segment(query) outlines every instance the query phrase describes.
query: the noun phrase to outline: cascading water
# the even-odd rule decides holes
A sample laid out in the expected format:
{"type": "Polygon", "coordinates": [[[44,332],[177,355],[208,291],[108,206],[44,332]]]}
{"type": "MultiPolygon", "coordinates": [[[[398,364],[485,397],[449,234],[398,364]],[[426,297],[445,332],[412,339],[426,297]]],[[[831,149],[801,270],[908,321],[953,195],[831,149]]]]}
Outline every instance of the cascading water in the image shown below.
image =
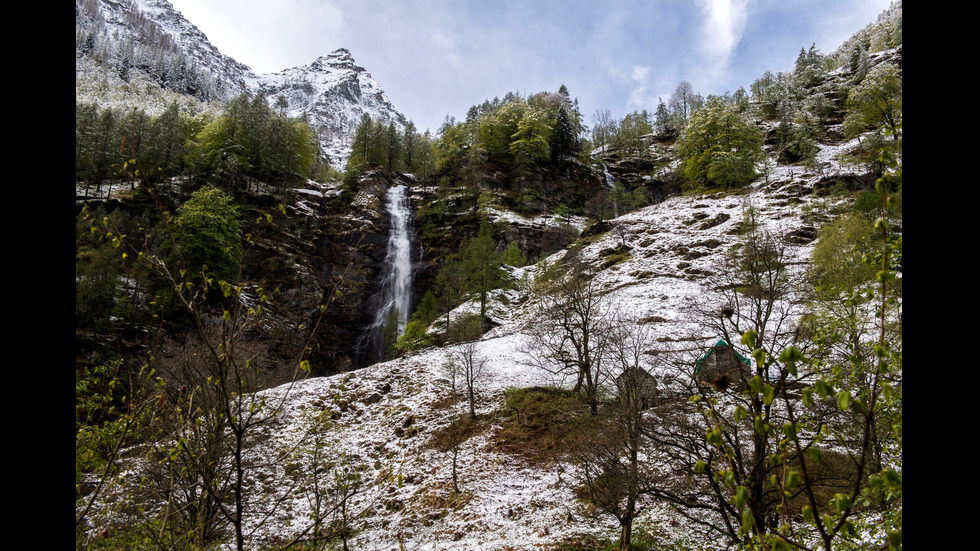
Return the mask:
{"type": "Polygon", "coordinates": [[[390,218],[390,226],[386,256],[382,271],[382,279],[377,299],[377,307],[374,319],[362,338],[359,354],[369,358],[371,362],[384,360],[386,344],[386,332],[391,333],[393,329],[395,334],[387,336],[394,339],[404,333],[412,307],[411,289],[412,279],[412,251],[414,234],[411,217],[412,214],[406,185],[399,185],[389,189],[387,194],[386,209],[390,218]]]}
{"type": "MultiPolygon", "coordinates": [[[[607,186],[611,191],[615,188],[616,182],[615,178],[608,169],[607,165],[603,162],[603,169],[606,182],[607,186]]],[[[619,215],[618,210],[618,202],[614,196],[612,202],[614,213],[613,218],[618,218],[619,215]]]]}

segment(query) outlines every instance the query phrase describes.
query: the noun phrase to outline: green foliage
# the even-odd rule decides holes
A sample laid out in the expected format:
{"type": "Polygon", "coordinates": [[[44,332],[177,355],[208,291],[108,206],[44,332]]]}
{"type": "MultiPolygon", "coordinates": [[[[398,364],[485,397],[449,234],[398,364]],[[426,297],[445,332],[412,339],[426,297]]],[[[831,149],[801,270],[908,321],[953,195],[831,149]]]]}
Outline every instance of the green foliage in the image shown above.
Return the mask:
{"type": "Polygon", "coordinates": [[[512,136],[513,140],[510,144],[509,151],[513,157],[516,170],[520,173],[528,173],[532,165],[548,158],[549,154],[549,140],[551,132],[550,122],[544,113],[531,109],[527,109],[518,122],[516,131],[512,136]]]}
{"type": "Polygon", "coordinates": [[[902,124],[902,82],[901,75],[895,65],[888,63],[883,63],[876,66],[863,81],[850,91],[847,101],[848,113],[844,123],[845,133],[848,137],[854,136],[868,129],[885,128],[897,141],[900,137],[900,131],[902,124]]]}
{"type": "Polygon", "coordinates": [[[106,180],[135,178],[149,180],[157,180],[177,175],[183,171],[184,143],[190,132],[189,115],[178,107],[174,101],[158,116],[152,117],[140,108],[126,110],[76,102],[76,118],[75,165],[76,179],[100,186],[106,180]]]}
{"type": "Polygon", "coordinates": [[[394,346],[396,352],[400,355],[406,355],[436,344],[435,338],[428,333],[429,322],[425,321],[421,318],[415,318],[413,314],[413,318],[407,323],[404,333],[398,339],[394,346]]]}
{"type": "Polygon", "coordinates": [[[478,235],[463,248],[462,255],[463,262],[462,269],[467,290],[479,295],[481,307],[480,313],[482,317],[486,318],[487,300],[489,292],[502,286],[505,282],[506,274],[501,267],[501,259],[496,250],[496,243],[492,236],[490,223],[483,220],[478,235]]]}
{"type": "MultiPolygon", "coordinates": [[[[817,314],[805,317],[792,344],[774,344],[770,323],[763,323],[743,333],[741,344],[751,351],[757,372],[737,398],[739,406],[734,409],[709,394],[694,399],[707,427],[705,440],[716,455],[727,459],[714,469],[702,461],[694,472],[711,477],[726,495],[725,506],[739,519],[740,530],[730,535],[748,545],[790,549],[804,545],[793,517],[798,511],[823,550],[858,546],[857,525],[870,507],[887,512],[887,527],[873,530],[877,544],[901,545],[901,424],[902,348],[900,287],[896,270],[901,258],[901,238],[893,235],[883,217],[872,227],[864,217],[855,214],[825,227],[814,253],[814,293],[806,309],[817,314]],[[753,454],[769,457],[769,472],[743,468],[737,458],[748,449],[731,436],[740,422],[753,431],[753,454]],[[779,504],[764,500],[764,479],[781,495],[779,504]],[[799,387],[799,398],[785,390],[789,381],[799,387]],[[849,458],[838,457],[833,449],[850,448],[849,458]],[[776,419],[773,406],[784,412],[776,419]]],[[[773,273],[764,255],[741,269],[753,273],[773,273]]],[[[750,287],[738,290],[744,304],[766,295],[750,287]]],[[[741,305],[734,314],[722,315],[735,325],[746,317],[741,305]]],[[[887,212],[889,201],[881,180],[882,216],[887,212]]]]}
{"type": "Polygon", "coordinates": [[[784,122],[780,123],[775,132],[774,138],[779,152],[779,160],[788,164],[803,161],[808,165],[812,165],[819,149],[812,133],[807,125],[784,122]]]}
{"type": "Polygon", "coordinates": [[[568,111],[564,106],[560,106],[556,114],[552,136],[550,141],[551,157],[552,161],[558,161],[572,154],[577,138],[575,130],[568,111]]]}
{"type": "Polygon", "coordinates": [[[788,115],[788,110],[792,84],[790,78],[785,74],[776,75],[767,70],[764,75],[752,83],[751,88],[752,96],[756,99],[759,112],[763,117],[770,119],[786,119],[788,115]]]}
{"type": "Polygon", "coordinates": [[[632,153],[637,154],[644,152],[649,145],[647,136],[653,133],[653,127],[650,122],[650,118],[647,112],[644,110],[640,112],[635,111],[624,117],[613,137],[613,145],[616,147],[632,153]]]}
{"type": "Polygon", "coordinates": [[[80,474],[102,468],[109,461],[124,435],[123,429],[126,421],[122,414],[125,406],[125,388],[120,376],[122,365],[121,359],[87,369],[82,373],[76,373],[76,485],[80,482],[80,474]]]}
{"type": "Polygon", "coordinates": [[[473,156],[480,156],[479,162],[488,161],[500,164],[510,169],[519,177],[529,175],[535,165],[546,161],[563,162],[572,156],[579,147],[579,135],[582,131],[581,118],[576,105],[569,97],[563,86],[557,93],[543,92],[526,97],[509,93],[503,100],[497,99],[470,108],[464,123],[448,118],[442,128],[437,146],[439,171],[459,174],[464,165],[477,163],[473,156]]]}
{"type": "Polygon", "coordinates": [[[396,355],[397,350],[396,345],[399,339],[398,328],[400,313],[397,308],[393,308],[389,313],[383,328],[383,359],[388,360],[393,359],[396,355]]]}
{"type": "Polygon", "coordinates": [[[200,128],[195,130],[187,143],[186,162],[193,173],[211,182],[230,189],[242,188],[247,178],[263,180],[274,184],[285,185],[302,181],[309,177],[317,160],[318,148],[315,136],[306,121],[285,116],[285,103],[279,101],[275,111],[262,94],[252,98],[242,95],[229,102],[224,112],[210,120],[205,120],[200,128]]]}
{"type": "Polygon", "coordinates": [[[522,267],[526,263],[526,259],[516,241],[511,241],[508,245],[504,252],[502,260],[504,264],[515,267],[522,267]]]}
{"type": "Polygon", "coordinates": [[[816,85],[826,77],[826,66],[825,59],[816,48],[814,43],[808,50],[801,48],[793,73],[793,77],[797,86],[802,87],[811,87],[816,85]]]}
{"type": "Polygon", "coordinates": [[[679,142],[679,153],[682,158],[685,174],[694,186],[722,185],[727,188],[741,186],[755,178],[755,165],[762,157],[762,135],[760,130],[732,104],[719,99],[715,99],[703,107],[695,111],[679,142]]]}
{"type": "MultiPolygon", "coordinates": [[[[120,278],[123,268],[122,254],[119,249],[121,236],[106,237],[92,230],[92,225],[86,216],[79,216],[76,221],[75,279],[76,327],[97,330],[105,329],[120,296],[120,278]]],[[[109,217],[104,216],[104,211],[100,209],[91,217],[118,222],[123,213],[117,210],[109,217]]]]}
{"type": "Polygon", "coordinates": [[[812,269],[817,287],[835,293],[842,289],[856,289],[873,278],[876,268],[864,262],[864,256],[874,248],[872,223],[865,217],[856,215],[849,215],[840,218],[821,229],[819,238],[812,255],[812,269]]]}
{"type": "Polygon", "coordinates": [[[198,275],[203,274],[207,277],[214,277],[226,281],[234,281],[238,276],[242,254],[242,224],[241,217],[231,195],[211,186],[200,189],[191,195],[190,199],[178,208],[174,236],[181,258],[188,273],[198,275]]]}
{"type": "Polygon", "coordinates": [[[428,133],[420,134],[410,120],[400,132],[392,122],[386,123],[371,117],[368,113],[364,113],[355,131],[351,146],[351,154],[347,162],[348,169],[354,169],[372,165],[385,167],[391,170],[419,173],[424,177],[434,171],[435,156],[434,145],[428,133]]]}

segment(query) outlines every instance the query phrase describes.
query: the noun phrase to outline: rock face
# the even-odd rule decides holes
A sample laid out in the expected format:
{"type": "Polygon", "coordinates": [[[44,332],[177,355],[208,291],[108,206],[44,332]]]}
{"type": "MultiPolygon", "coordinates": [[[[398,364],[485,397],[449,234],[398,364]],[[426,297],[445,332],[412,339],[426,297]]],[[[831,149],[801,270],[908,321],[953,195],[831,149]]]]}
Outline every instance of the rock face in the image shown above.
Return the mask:
{"type": "Polygon", "coordinates": [[[360,179],[347,208],[338,213],[332,210],[321,219],[320,230],[313,242],[314,255],[311,261],[326,308],[321,329],[316,333],[315,368],[321,374],[332,373],[348,367],[361,367],[371,362],[371,355],[359,350],[365,330],[373,324],[388,245],[390,219],[384,207],[388,190],[395,186],[415,184],[406,177],[381,169],[364,174],[360,179]]]}

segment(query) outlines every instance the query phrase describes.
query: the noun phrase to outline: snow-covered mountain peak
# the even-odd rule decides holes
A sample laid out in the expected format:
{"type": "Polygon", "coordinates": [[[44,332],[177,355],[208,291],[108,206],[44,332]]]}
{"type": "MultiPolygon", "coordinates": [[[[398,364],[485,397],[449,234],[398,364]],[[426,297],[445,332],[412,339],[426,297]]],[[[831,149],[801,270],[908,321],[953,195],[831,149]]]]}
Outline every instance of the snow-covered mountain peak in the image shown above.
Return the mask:
{"type": "Polygon", "coordinates": [[[358,65],[349,49],[339,48],[307,65],[259,75],[246,65],[220,52],[205,35],[166,0],[76,0],[76,71],[85,70],[86,63],[102,64],[126,82],[133,71],[143,72],[162,87],[206,101],[226,101],[242,93],[253,95],[263,93],[272,102],[281,96],[287,101],[289,115],[306,116],[320,140],[321,145],[335,166],[342,167],[349,153],[349,144],[363,114],[401,129],[407,121],[394,107],[381,87],[363,67],[358,65]],[[95,61],[86,61],[88,53],[95,61]]]}
{"type": "Polygon", "coordinates": [[[272,101],[281,96],[287,101],[289,113],[294,116],[306,115],[317,134],[326,152],[335,166],[342,167],[349,154],[349,144],[363,114],[367,113],[374,119],[403,128],[407,120],[392,104],[382,88],[365,69],[357,64],[349,50],[341,48],[325,56],[321,56],[308,65],[288,69],[275,73],[259,75],[255,82],[255,92],[262,92],[272,101]]]}

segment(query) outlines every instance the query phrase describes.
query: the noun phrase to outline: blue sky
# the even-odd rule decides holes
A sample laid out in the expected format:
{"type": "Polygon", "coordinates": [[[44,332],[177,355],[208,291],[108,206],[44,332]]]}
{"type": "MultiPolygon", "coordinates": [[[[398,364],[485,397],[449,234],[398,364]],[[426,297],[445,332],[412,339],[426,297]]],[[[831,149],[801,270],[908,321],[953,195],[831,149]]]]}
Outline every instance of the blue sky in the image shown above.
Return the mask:
{"type": "Polygon", "coordinates": [[[555,91],[564,83],[578,103],[588,125],[596,109],[609,109],[617,119],[635,110],[655,110],[659,98],[667,99],[681,81],[689,81],[697,94],[719,94],[748,86],[765,71],[790,71],[800,49],[815,43],[820,52],[829,53],[845,39],[869,23],[890,4],[890,0],[541,0],[170,0],[173,4],[223,52],[262,74],[305,64],[342,47],[349,49],[357,63],[368,70],[398,108],[422,130],[436,131],[447,114],[462,119],[470,106],[510,92],[555,91]]]}

